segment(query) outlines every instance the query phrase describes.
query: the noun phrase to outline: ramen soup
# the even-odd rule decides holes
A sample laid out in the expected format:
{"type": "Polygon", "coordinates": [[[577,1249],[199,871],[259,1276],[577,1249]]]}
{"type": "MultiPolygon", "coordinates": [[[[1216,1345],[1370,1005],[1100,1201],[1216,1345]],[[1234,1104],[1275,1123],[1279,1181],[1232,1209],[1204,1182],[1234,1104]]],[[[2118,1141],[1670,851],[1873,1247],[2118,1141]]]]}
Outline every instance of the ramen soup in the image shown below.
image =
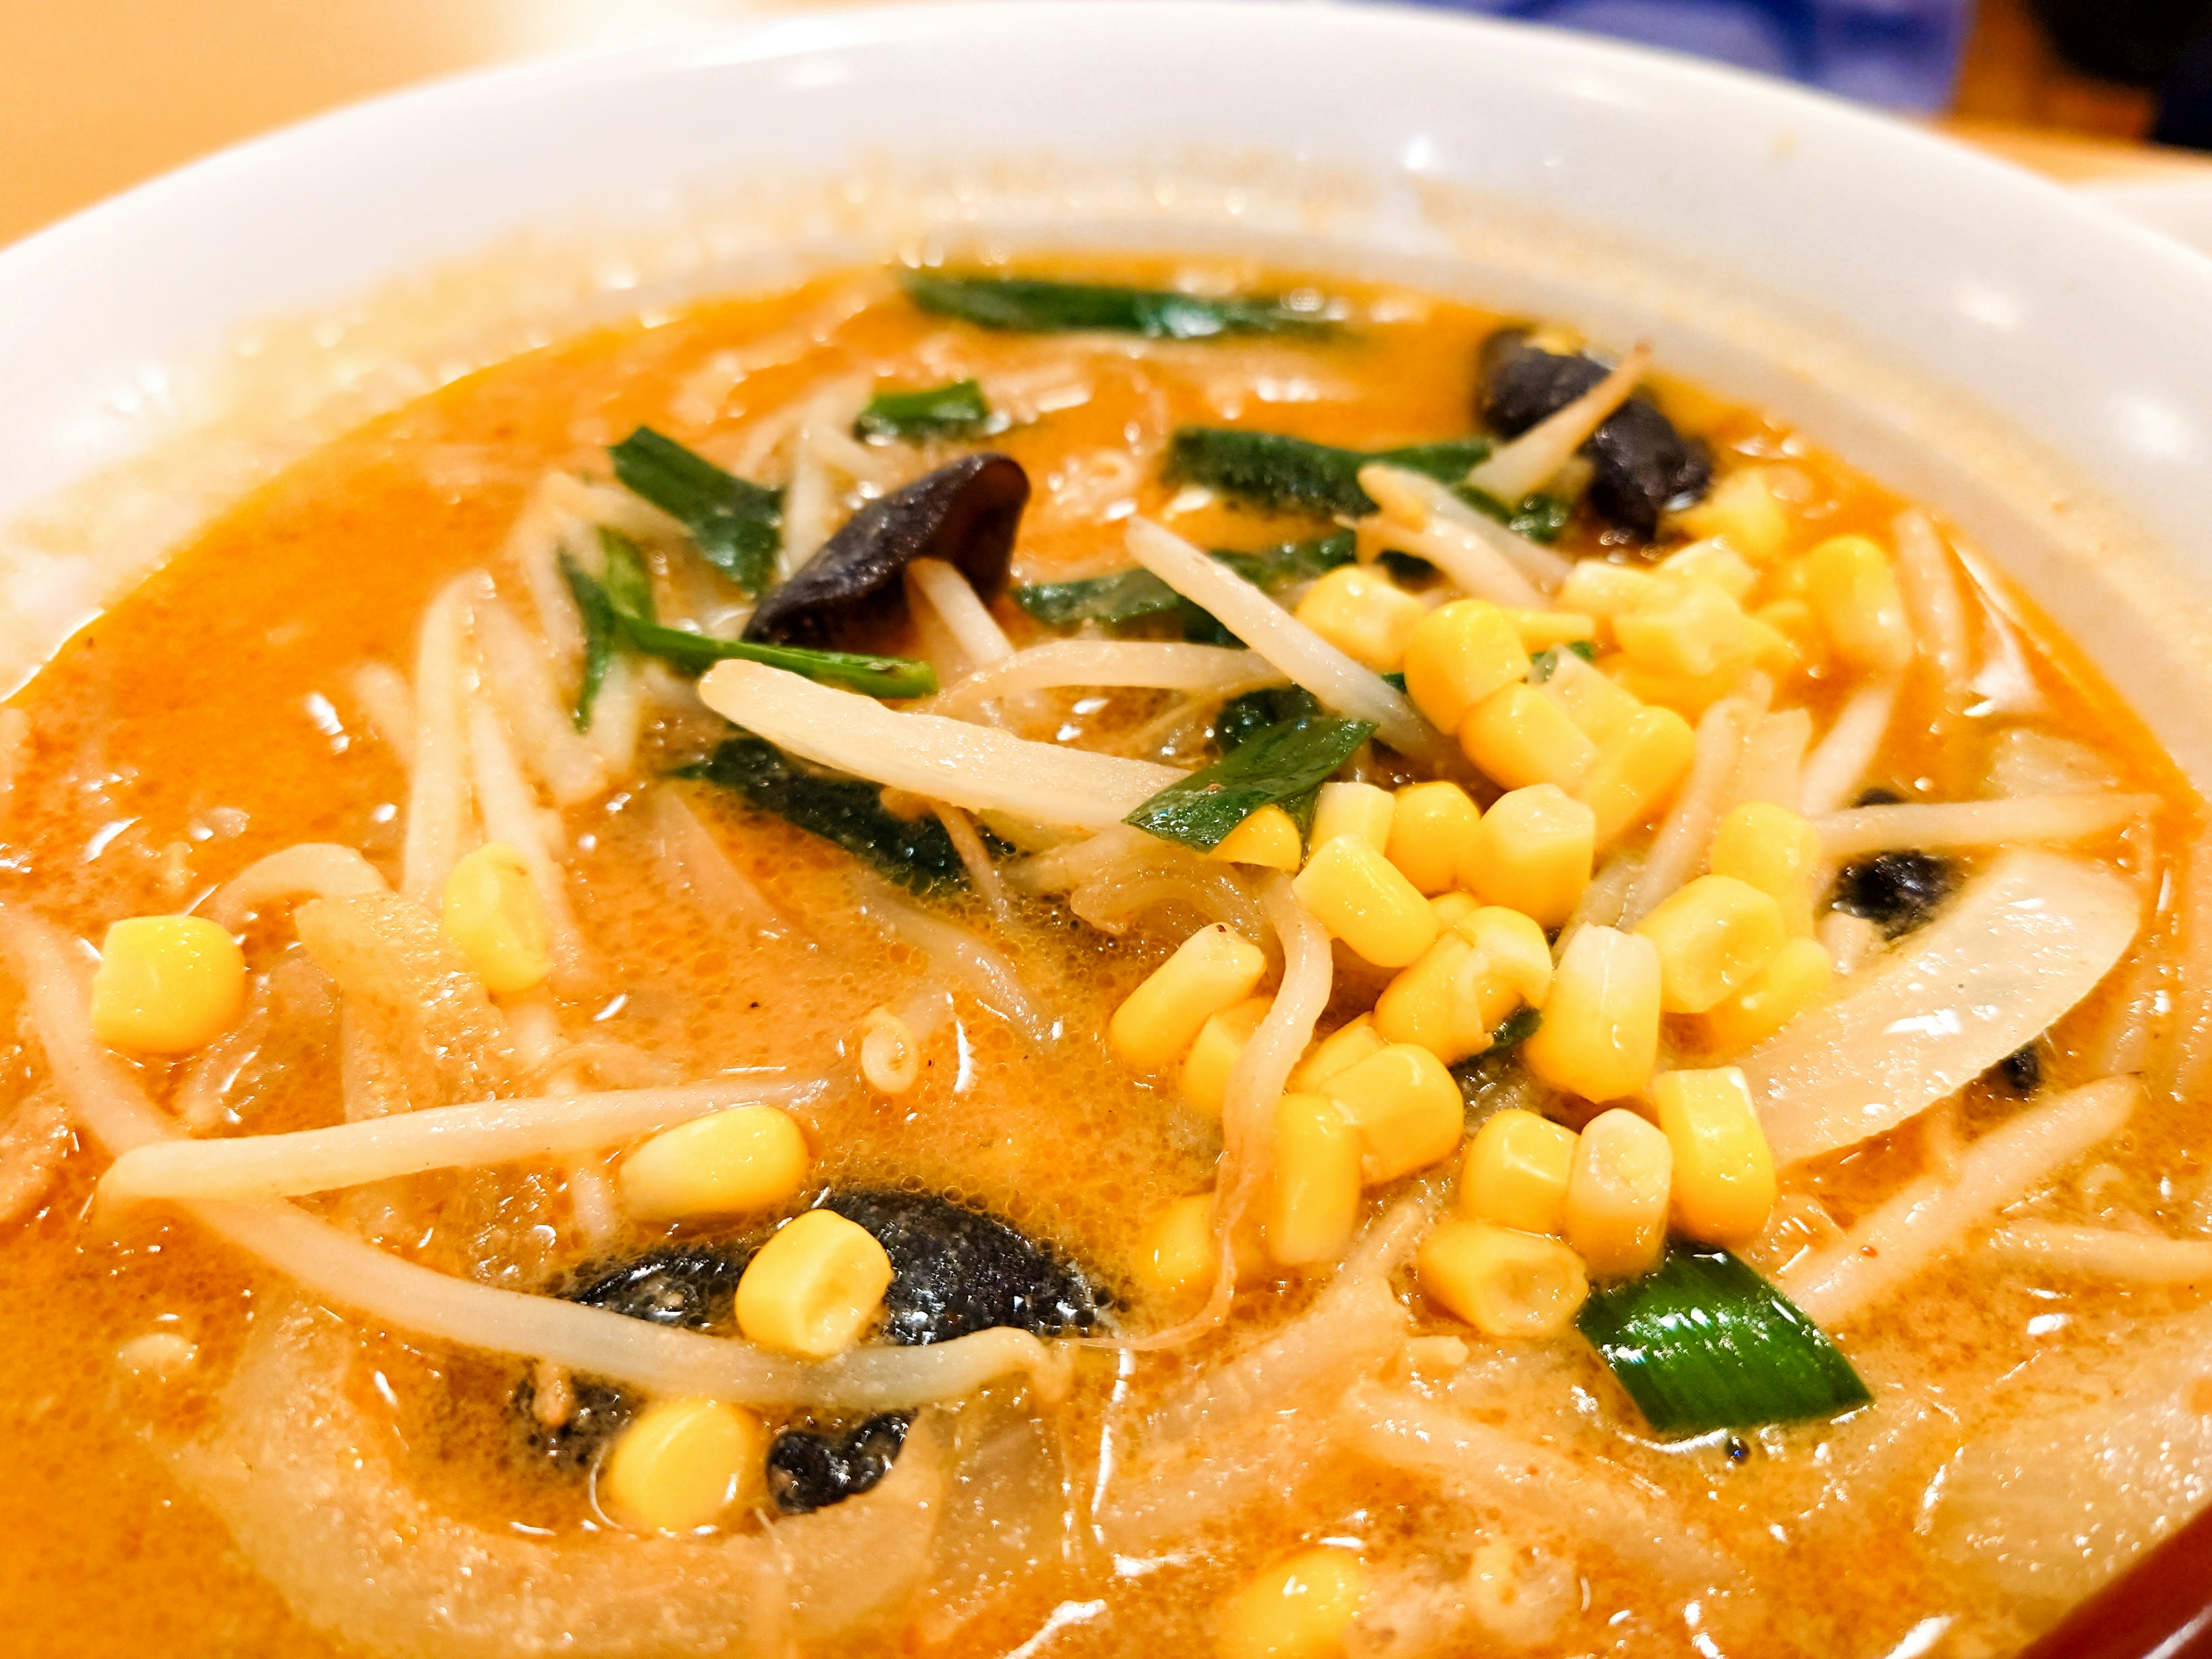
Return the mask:
{"type": "Polygon", "coordinates": [[[16,1650],[79,1655],[1491,1654],[2008,1654],[2189,1515],[2212,1471],[2212,1245],[2190,908],[2197,799],[2063,638],[1947,529],[1763,416],[1661,376],[1645,350],[1417,293],[1201,265],[864,271],[568,340],[465,378],[308,457],[240,503],[64,647],[11,704],[0,927],[8,1048],[0,1382],[10,1423],[0,1578],[16,1650]]]}

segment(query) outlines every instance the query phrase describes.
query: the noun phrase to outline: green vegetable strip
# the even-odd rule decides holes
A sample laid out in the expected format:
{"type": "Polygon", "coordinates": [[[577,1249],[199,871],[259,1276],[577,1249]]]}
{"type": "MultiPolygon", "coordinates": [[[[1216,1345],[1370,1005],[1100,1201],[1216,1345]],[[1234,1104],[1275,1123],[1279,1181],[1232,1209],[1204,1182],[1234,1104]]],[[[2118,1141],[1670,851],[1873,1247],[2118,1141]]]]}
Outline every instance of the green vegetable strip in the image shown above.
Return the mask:
{"type": "Polygon", "coordinates": [[[611,662],[616,628],[613,611],[605,591],[564,549],[558,556],[560,568],[580,611],[585,637],[583,671],[572,719],[580,732],[590,728],[594,704],[611,662]]]}
{"type": "Polygon", "coordinates": [[[1291,307],[1273,298],[1212,298],[1170,291],[1035,279],[941,275],[908,270],[900,277],[904,292],[921,308],[994,330],[1024,332],[1109,331],[1184,340],[1255,334],[1317,334],[1332,331],[1332,320],[1313,311],[1291,307]]]}
{"type": "Polygon", "coordinates": [[[735,659],[757,662],[881,698],[907,698],[928,695],[939,687],[933,667],[921,660],[715,639],[663,625],[650,620],[651,597],[635,549],[617,532],[605,532],[609,550],[609,585],[604,585],[565,557],[562,568],[585,617],[587,636],[586,678],[591,676],[589,639],[595,607],[604,607],[611,635],[686,674],[700,674],[719,660],[735,659]],[[615,604],[610,585],[618,582],[632,594],[633,609],[615,604]]]}
{"type": "Polygon", "coordinates": [[[642,553],[633,540],[618,531],[603,526],[599,527],[599,537],[605,558],[604,581],[605,597],[617,617],[627,621],[657,625],[658,617],[648,568],[642,553]]]}
{"type": "Polygon", "coordinates": [[[1656,1431],[1698,1433],[1832,1416],[1869,1402],[1872,1396],[1848,1360],[1820,1328],[1748,1266],[1726,1251],[1676,1243],[1656,1272],[1637,1282],[1593,1291],[1577,1319],[1580,1330],[1599,1352],[1656,1431]]]}
{"type": "MultiPolygon", "coordinates": [[[[1014,589],[1012,597],[1030,615],[1049,626],[1071,626],[1087,621],[1117,626],[1172,613],[1188,605],[1173,589],[1148,570],[1132,568],[1080,580],[1031,585],[1014,589]]],[[[1217,550],[1212,555],[1248,580],[1268,592],[1320,575],[1354,560],[1356,538],[1347,531],[1318,539],[1286,543],[1255,552],[1217,550]]]]}
{"type": "Polygon", "coordinates": [[[1510,1052],[1534,1034],[1541,1025],[1541,1013],[1538,1009],[1523,1007],[1507,1016],[1492,1032],[1492,1045],[1486,1054],[1503,1054],[1510,1052]]]}
{"type": "Polygon", "coordinates": [[[1188,427],[1177,429],[1170,447],[1166,472],[1172,478],[1206,486],[1240,501],[1273,510],[1305,512],[1324,516],[1362,517],[1376,512],[1377,505],[1358,485],[1357,473],[1364,465],[1379,463],[1401,467],[1449,483],[1458,482],[1491,452],[1487,440],[1472,438],[1374,452],[1342,449],[1285,434],[1235,428],[1188,427]]]}
{"type": "Polygon", "coordinates": [[[1249,692],[1224,702],[1213,723],[1213,738],[1222,754],[1226,756],[1271,726],[1321,712],[1318,701],[1301,687],[1285,686],[1249,692]]]}
{"type": "Polygon", "coordinates": [[[726,738],[707,760],[681,769],[678,775],[701,779],[739,793],[753,806],[839,846],[911,889],[922,892],[961,886],[967,882],[965,868],[945,827],[933,815],[908,821],[884,808],[879,787],[861,781],[804,769],[775,745],[749,733],[726,738]]]}
{"type": "Polygon", "coordinates": [[[1516,508],[1474,486],[1456,483],[1453,493],[1476,509],[1501,522],[1516,533],[1547,544],[1555,542],[1571,516],[1571,502],[1541,492],[1529,494],[1516,508]]]}
{"type": "Polygon", "coordinates": [[[1249,737],[1215,763],[1158,793],[1133,811],[1124,821],[1158,837],[1208,852],[1252,813],[1268,804],[1283,804],[1287,811],[1297,798],[1310,796],[1376,730],[1371,722],[1340,720],[1316,714],[1285,720],[1249,737]]]}
{"type": "Polygon", "coordinates": [[[759,594],[772,582],[781,539],[781,493],[734,477],[687,447],[642,425],[609,451],[617,477],[623,486],[683,523],[704,557],[750,593],[759,594]]]}
{"type": "Polygon", "coordinates": [[[981,431],[991,423],[991,412],[978,380],[969,379],[937,387],[906,392],[877,392],[856,419],[854,428],[855,437],[912,442],[935,437],[969,435],[981,431]]]}

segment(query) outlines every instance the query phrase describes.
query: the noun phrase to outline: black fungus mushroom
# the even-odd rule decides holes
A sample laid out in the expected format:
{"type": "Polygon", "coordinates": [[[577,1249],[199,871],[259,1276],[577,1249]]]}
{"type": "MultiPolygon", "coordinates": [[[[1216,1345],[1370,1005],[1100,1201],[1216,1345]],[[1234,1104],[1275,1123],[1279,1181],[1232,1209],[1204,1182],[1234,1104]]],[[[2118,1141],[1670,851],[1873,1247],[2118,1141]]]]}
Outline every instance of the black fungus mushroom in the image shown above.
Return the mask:
{"type": "Polygon", "coordinates": [[[994,1216],[932,1194],[884,1191],[830,1193],[822,1204],[871,1232],[883,1247],[894,1268],[881,1334],[889,1342],[908,1346],[946,1340],[996,1326],[1017,1327],[1042,1337],[1095,1329],[1111,1298],[1063,1255],[994,1216]]]}
{"type": "Polygon", "coordinates": [[[1956,884],[1956,872],[1949,860],[1924,851],[1888,851],[1845,865],[1838,874],[1833,905],[1836,908],[1876,922],[1892,939],[1920,927],[1930,920],[1956,884]]]}
{"type": "Polygon", "coordinates": [[[935,558],[957,566],[986,601],[1004,587],[1015,534],[1030,489],[1020,465],[1003,453],[981,453],[951,462],[900,490],[864,507],[791,578],[763,598],[743,633],[747,641],[822,648],[836,645],[846,631],[896,608],[903,569],[916,558],[935,558]]]}
{"type": "Polygon", "coordinates": [[[766,1464],[767,1486],[773,1502],[785,1513],[803,1515],[872,1490],[887,1476],[901,1451],[913,1418],[909,1412],[875,1415],[843,1431],[813,1426],[786,1428],[772,1442],[766,1464]]]}
{"type": "MultiPolygon", "coordinates": [[[[1583,451],[1594,463],[1589,501],[1602,516],[1648,540],[1656,532],[1662,510],[1701,498],[1711,481],[1711,459],[1703,441],[1683,437],[1662,412],[1644,397],[1632,397],[1599,427],[1583,451]]],[[[1591,389],[1610,372],[1607,366],[1586,356],[1549,353],[1532,344],[1525,330],[1506,329],[1492,333],[1480,349],[1477,414],[1507,439],[1516,437],[1591,389]]]]}
{"type": "Polygon", "coordinates": [[[1998,1085],[2014,1096],[2024,1098],[2033,1096],[2041,1086],[2043,1077],[2043,1060],[2039,1042],[2031,1042],[2008,1055],[1992,1069],[1992,1074],[1998,1085]]]}

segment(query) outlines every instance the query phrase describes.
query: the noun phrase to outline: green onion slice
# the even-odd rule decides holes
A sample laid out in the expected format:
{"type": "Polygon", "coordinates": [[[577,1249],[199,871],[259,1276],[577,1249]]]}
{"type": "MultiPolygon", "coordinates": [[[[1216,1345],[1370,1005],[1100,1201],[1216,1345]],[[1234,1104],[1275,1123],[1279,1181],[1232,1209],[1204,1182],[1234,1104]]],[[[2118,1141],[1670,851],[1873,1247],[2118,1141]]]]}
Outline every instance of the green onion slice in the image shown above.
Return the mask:
{"type": "Polygon", "coordinates": [[[922,309],[994,330],[1024,332],[1109,331],[1184,341],[1252,334],[1320,334],[1333,331],[1334,320],[1325,309],[1291,305],[1273,297],[1209,297],[1172,291],[1029,278],[947,275],[908,270],[899,278],[908,297],[922,309]]]}
{"type": "Polygon", "coordinates": [[[1456,483],[1491,453],[1490,441],[1474,437],[1371,452],[1340,448],[1285,434],[1224,428],[1187,427],[1177,429],[1170,446],[1166,471],[1170,478],[1206,486],[1238,501],[1272,510],[1355,518],[1375,514],[1378,505],[1358,486],[1358,473],[1365,465],[1379,463],[1401,467],[1448,483],[1456,483]]]}
{"type": "Polygon", "coordinates": [[[1375,731],[1373,723],[1311,714],[1281,721],[1249,736],[1212,765],[1162,790],[1128,815],[1125,822],[1158,837],[1204,851],[1212,850],[1251,813],[1272,803],[1310,813],[1310,797],[1375,731]]]}
{"type": "Polygon", "coordinates": [[[750,594],[759,594],[773,581],[781,533],[782,493],[738,478],[682,444],[644,425],[609,451],[617,477],[624,487],[683,523],[703,556],[750,594]]]}
{"type": "Polygon", "coordinates": [[[606,591],[563,549],[558,556],[561,570],[579,609],[584,631],[584,663],[579,692],[572,714],[577,731],[589,731],[595,702],[611,662],[617,628],[614,615],[606,591]]]}
{"type": "MultiPolygon", "coordinates": [[[[1132,568],[1079,580],[1029,585],[1014,589],[1012,597],[1028,614],[1048,626],[1073,626],[1087,621],[1117,627],[1179,612],[1212,619],[1148,570],[1132,568]]],[[[1322,538],[1283,543],[1253,552],[1218,550],[1212,556],[1267,592],[1317,577],[1355,559],[1355,539],[1351,532],[1340,532],[1322,538]]],[[[1185,632],[1204,640],[1204,635],[1188,626],[1185,632]]]]}
{"type": "Polygon", "coordinates": [[[1581,1333],[1595,1346],[1655,1430],[1663,1433],[1698,1433],[1831,1417],[1869,1403],[1873,1397],[1847,1358],[1817,1326],[1753,1269],[1728,1251],[1676,1243],[1656,1271],[1641,1280],[1593,1291],[1577,1318],[1581,1333]]]}
{"type": "Polygon", "coordinates": [[[933,438],[975,435],[1004,427],[1004,421],[995,422],[979,382],[972,378],[939,386],[911,391],[877,392],[854,421],[854,434],[858,439],[916,442],[933,438]]]}
{"type": "Polygon", "coordinates": [[[748,732],[725,739],[708,759],[681,769],[679,775],[703,780],[740,794],[749,804],[846,849],[907,887],[922,892],[959,886],[968,880],[964,865],[942,823],[934,815],[909,819],[899,817],[883,806],[881,788],[861,780],[818,773],[801,767],[776,746],[748,732]]]}

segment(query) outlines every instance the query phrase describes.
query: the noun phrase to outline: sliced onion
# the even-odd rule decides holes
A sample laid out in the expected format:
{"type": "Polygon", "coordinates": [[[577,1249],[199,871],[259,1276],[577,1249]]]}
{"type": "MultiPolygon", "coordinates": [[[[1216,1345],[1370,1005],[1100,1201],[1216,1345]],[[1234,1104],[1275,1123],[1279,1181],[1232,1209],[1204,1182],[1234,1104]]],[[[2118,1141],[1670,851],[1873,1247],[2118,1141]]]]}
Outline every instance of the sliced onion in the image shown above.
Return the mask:
{"type": "Polygon", "coordinates": [[[1515,608],[1540,608],[1565,579],[1573,562],[1546,546],[1516,532],[1463,501],[1441,482],[1409,470],[1377,463],[1359,470],[1360,487],[1382,507],[1385,521],[1376,532],[1386,542],[1401,534],[1400,525],[1410,528],[1423,544],[1407,548],[1437,564],[1465,593],[1515,608]]]}

